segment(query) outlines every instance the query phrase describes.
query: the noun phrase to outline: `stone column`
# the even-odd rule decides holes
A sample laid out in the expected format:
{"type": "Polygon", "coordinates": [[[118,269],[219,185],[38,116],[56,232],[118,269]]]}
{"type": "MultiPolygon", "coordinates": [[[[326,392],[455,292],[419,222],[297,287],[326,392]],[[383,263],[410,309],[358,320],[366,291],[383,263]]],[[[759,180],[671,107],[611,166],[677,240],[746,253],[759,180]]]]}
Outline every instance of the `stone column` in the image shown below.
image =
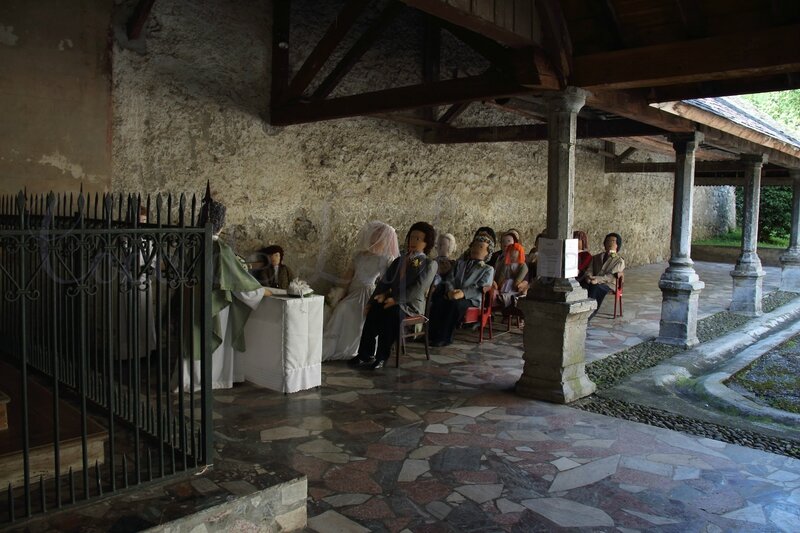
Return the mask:
{"type": "MultiPolygon", "coordinates": [[[[517,393],[524,396],[559,403],[568,403],[593,393],[596,387],[585,374],[585,342],[588,315],[596,308],[595,300],[587,298],[587,292],[573,279],[547,279],[539,278],[529,289],[527,298],[518,303],[525,316],[524,343],[524,371],[516,386],[517,393]]],[[[547,194],[547,238],[571,239],[574,206],[576,125],[577,113],[584,104],[587,93],[579,88],[570,87],[548,98],[548,171],[547,194]]]]}
{"type": "Polygon", "coordinates": [[[786,251],[780,256],[780,260],[782,268],[780,289],[783,291],[794,292],[800,292],[800,169],[790,169],[789,173],[792,180],[793,187],[792,208],[792,219],[790,235],[790,244],[786,251]]]}
{"type": "Polygon", "coordinates": [[[683,134],[674,134],[671,138],[676,154],[676,158],[671,237],[671,256],[668,267],[659,281],[659,286],[662,292],[662,307],[658,342],[686,347],[690,347],[699,343],[696,332],[699,295],[704,286],[695,272],[691,258],[692,215],[693,205],[695,153],[703,138],[703,134],[698,132],[683,134]]]}
{"type": "Polygon", "coordinates": [[[733,291],[730,311],[748,316],[760,316],[762,312],[762,286],[765,273],[757,253],[761,169],[766,160],[766,156],[762,155],[744,154],[741,158],[744,168],[745,175],[742,250],[735,267],[731,274],[733,281],[733,291]]]}

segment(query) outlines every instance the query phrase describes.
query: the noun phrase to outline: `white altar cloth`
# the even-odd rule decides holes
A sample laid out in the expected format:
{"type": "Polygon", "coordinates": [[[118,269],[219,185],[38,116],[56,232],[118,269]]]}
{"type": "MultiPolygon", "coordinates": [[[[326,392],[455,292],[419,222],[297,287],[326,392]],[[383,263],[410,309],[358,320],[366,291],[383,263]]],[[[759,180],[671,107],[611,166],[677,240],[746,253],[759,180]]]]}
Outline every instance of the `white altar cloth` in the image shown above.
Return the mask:
{"type": "Polygon", "coordinates": [[[235,381],[249,381],[257,385],[281,392],[290,393],[321,386],[321,370],[323,311],[324,297],[317,295],[302,297],[273,296],[265,298],[250,316],[245,328],[246,352],[236,354],[235,381]]]}

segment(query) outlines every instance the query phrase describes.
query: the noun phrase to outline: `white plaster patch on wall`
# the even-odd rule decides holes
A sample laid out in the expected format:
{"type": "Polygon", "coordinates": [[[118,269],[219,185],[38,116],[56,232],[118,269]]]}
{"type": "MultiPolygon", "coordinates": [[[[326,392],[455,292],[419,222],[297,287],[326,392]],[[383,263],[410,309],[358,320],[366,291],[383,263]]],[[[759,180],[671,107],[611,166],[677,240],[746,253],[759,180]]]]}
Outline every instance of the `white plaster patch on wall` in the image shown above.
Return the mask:
{"type": "Polygon", "coordinates": [[[71,163],[64,155],[57,151],[49,155],[44,155],[39,159],[38,163],[44,165],[51,165],[65,174],[69,174],[76,179],[80,179],[93,178],[93,177],[86,175],[81,165],[75,163],[71,163]]]}
{"type": "Polygon", "coordinates": [[[5,45],[12,46],[16,45],[18,39],[18,35],[14,34],[14,30],[13,26],[7,26],[0,24],[0,43],[5,45]]]}
{"type": "Polygon", "coordinates": [[[59,41],[58,49],[59,51],[63,51],[67,48],[71,49],[72,47],[73,49],[73,43],[71,39],[67,38],[68,39],[63,39],[59,41]]]}

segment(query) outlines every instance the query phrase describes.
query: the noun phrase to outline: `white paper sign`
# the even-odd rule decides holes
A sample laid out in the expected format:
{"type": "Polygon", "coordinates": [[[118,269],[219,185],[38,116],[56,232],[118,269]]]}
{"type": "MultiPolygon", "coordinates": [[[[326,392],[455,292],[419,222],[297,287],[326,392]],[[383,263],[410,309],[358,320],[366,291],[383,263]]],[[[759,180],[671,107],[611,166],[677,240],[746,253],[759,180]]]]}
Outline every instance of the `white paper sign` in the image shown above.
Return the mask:
{"type": "Polygon", "coordinates": [[[578,239],[566,239],[568,240],[540,238],[538,250],[537,269],[537,277],[562,278],[570,278],[578,275],[578,239]]]}

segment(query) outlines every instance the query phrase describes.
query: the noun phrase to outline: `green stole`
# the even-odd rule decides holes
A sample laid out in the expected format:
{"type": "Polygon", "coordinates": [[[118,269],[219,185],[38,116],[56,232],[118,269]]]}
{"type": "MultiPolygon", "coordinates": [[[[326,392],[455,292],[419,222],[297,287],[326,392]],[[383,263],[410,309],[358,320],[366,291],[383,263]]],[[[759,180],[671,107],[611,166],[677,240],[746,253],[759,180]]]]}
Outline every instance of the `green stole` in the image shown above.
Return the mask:
{"type": "MultiPolygon", "coordinates": [[[[262,284],[248,272],[244,263],[239,259],[228,245],[219,239],[213,239],[213,267],[214,281],[211,293],[211,309],[212,321],[211,344],[211,354],[223,343],[220,312],[229,306],[228,326],[231,330],[232,345],[235,350],[241,352],[246,351],[244,328],[252,310],[249,306],[234,296],[233,292],[247,292],[262,288],[262,284]]],[[[194,350],[194,359],[200,359],[200,332],[198,323],[195,328],[195,345],[198,349],[194,350]]]]}

